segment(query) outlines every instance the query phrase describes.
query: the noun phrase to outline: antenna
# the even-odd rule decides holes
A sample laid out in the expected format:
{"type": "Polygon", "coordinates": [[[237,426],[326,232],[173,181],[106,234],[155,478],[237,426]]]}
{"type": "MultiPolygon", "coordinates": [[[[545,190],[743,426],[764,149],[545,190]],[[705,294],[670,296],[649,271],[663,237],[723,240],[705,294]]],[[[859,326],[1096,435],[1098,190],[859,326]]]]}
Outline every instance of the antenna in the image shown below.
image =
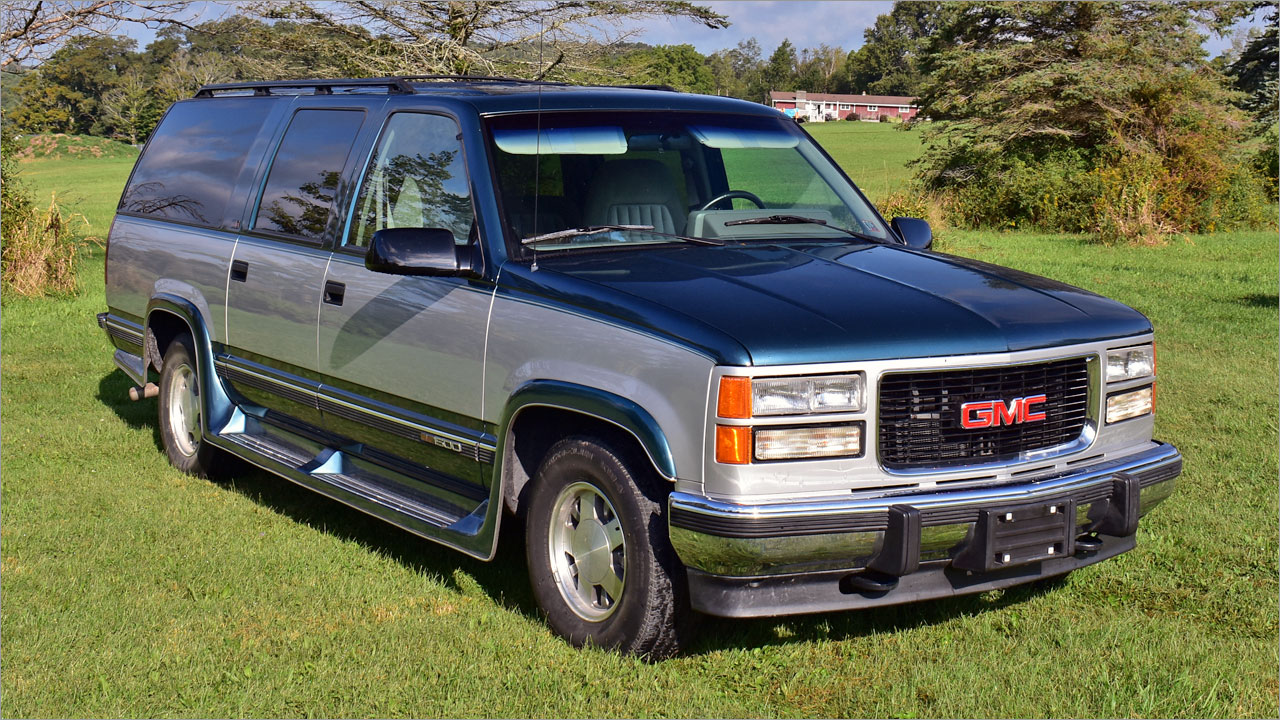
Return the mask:
{"type": "MultiPolygon", "coordinates": [[[[539,234],[539,223],[540,219],[539,210],[541,153],[540,145],[541,141],[541,122],[543,86],[540,82],[537,87],[537,102],[535,144],[535,180],[534,184],[533,229],[534,237],[539,234]]],[[[538,74],[537,80],[541,80],[543,71],[543,36],[545,32],[542,16],[540,14],[539,20],[538,51],[538,74]]],[[[538,269],[536,252],[531,265],[531,273],[538,269]]]]}

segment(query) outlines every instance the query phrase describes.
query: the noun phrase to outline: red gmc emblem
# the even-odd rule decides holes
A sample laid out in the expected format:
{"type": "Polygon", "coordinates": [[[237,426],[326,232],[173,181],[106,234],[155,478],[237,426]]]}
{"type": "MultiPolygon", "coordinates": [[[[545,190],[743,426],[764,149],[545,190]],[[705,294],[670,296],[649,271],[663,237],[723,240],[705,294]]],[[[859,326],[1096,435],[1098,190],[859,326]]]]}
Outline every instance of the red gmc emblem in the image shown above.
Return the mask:
{"type": "Polygon", "coordinates": [[[961,408],[961,426],[967,429],[976,429],[1041,421],[1047,417],[1043,411],[1035,412],[1032,407],[1046,402],[1045,394],[1012,399],[1007,405],[1001,400],[971,402],[963,404],[961,408]]]}

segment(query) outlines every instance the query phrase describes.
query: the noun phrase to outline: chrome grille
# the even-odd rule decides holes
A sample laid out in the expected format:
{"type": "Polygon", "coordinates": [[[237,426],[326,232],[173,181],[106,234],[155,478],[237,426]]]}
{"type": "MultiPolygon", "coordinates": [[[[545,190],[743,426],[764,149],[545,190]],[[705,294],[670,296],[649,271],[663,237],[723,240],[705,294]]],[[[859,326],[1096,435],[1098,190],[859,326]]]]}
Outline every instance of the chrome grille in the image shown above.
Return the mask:
{"type": "Polygon", "coordinates": [[[890,469],[952,466],[1015,459],[1022,453],[1074,442],[1083,433],[1089,409],[1089,371],[1086,357],[1035,364],[924,372],[886,374],[880,380],[878,445],[881,464],[890,469]],[[999,401],[1007,403],[1015,398],[1046,394],[1046,401],[1035,409],[1045,413],[1045,420],[969,430],[961,426],[961,405],[971,402],[999,401]]]}

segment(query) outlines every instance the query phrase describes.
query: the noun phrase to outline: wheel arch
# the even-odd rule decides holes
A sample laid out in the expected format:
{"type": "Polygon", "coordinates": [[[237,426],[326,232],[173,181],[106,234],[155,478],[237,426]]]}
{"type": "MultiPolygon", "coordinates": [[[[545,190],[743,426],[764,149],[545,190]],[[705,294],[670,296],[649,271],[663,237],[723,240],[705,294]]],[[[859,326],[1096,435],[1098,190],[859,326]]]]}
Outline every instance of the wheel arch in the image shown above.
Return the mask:
{"type": "Polygon", "coordinates": [[[203,315],[195,304],[186,298],[169,293],[156,293],[148,303],[144,320],[144,359],[148,367],[154,366],[158,372],[163,370],[162,359],[170,344],[185,331],[191,336],[200,385],[204,417],[208,419],[205,429],[206,433],[212,433],[214,428],[222,427],[230,418],[234,406],[217,378],[214,368],[212,340],[203,315]]]}
{"type": "Polygon", "coordinates": [[[524,505],[523,493],[545,454],[558,439],[577,434],[592,434],[635,451],[638,458],[644,458],[659,477],[674,482],[677,476],[673,456],[665,435],[652,415],[633,401],[605,390],[560,381],[545,380],[528,382],[509,398],[500,428],[500,462],[496,476],[501,485],[501,498],[508,510],[517,511],[524,505]]]}

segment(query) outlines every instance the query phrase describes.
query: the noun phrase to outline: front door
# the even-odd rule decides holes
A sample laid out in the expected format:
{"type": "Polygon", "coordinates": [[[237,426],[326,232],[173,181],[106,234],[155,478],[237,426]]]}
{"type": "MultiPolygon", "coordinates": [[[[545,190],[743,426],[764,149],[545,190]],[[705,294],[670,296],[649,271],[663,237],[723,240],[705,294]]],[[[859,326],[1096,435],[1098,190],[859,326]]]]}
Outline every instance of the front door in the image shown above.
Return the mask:
{"type": "Polygon", "coordinates": [[[318,363],[325,380],[318,397],[327,430],[358,442],[360,455],[438,488],[471,498],[482,497],[481,465],[493,462],[493,442],[481,426],[482,374],[486,323],[494,289],[492,283],[478,278],[401,276],[367,271],[362,258],[374,232],[385,227],[448,228],[459,245],[473,247],[478,242],[469,186],[456,120],[433,114],[401,112],[389,116],[358,190],[347,235],[328,266],[320,307],[318,363]]]}

